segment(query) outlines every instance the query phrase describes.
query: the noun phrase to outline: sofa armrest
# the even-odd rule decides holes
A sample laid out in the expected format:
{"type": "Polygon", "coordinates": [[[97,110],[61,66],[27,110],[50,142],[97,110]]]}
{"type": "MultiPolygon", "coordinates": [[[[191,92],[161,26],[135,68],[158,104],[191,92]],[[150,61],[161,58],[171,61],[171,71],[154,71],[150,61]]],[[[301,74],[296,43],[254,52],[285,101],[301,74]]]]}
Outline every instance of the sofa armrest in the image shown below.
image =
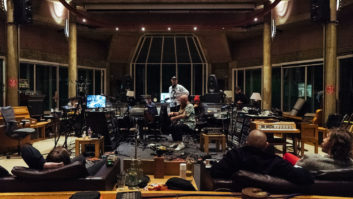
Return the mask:
{"type": "Polygon", "coordinates": [[[256,173],[248,171],[242,170],[240,170],[233,174],[232,179],[233,183],[232,187],[233,191],[239,191],[243,188],[250,187],[257,187],[269,192],[274,193],[295,193],[302,192],[305,190],[305,186],[302,186],[294,184],[284,179],[279,178],[268,175],[256,173]]]}
{"type": "Polygon", "coordinates": [[[200,166],[200,190],[203,191],[213,191],[214,189],[214,185],[213,180],[214,180],[211,176],[209,171],[206,168],[205,164],[203,163],[201,163],[200,166]]]}

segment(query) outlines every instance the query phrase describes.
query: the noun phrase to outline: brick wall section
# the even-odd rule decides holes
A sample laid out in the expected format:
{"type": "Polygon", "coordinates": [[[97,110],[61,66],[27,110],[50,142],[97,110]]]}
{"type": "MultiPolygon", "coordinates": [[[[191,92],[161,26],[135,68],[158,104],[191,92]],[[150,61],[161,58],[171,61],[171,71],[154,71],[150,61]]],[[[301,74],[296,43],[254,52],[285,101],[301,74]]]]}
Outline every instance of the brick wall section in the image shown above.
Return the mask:
{"type": "MultiPolygon", "coordinates": [[[[45,26],[28,25],[26,26],[21,26],[21,32],[20,36],[21,46],[21,58],[33,59],[38,60],[62,63],[68,63],[68,41],[65,37],[63,32],[59,30],[45,26]]],[[[78,35],[77,43],[78,61],[78,65],[90,66],[105,67],[107,54],[108,46],[107,42],[98,41],[84,38],[78,35]]]]}
{"type": "MultiPolygon", "coordinates": [[[[313,23],[308,21],[290,28],[286,28],[281,32],[279,30],[272,44],[272,64],[278,63],[296,61],[320,58],[323,56],[323,29],[322,25],[313,23]]],[[[235,41],[231,43],[232,49],[232,59],[237,61],[238,67],[257,66],[261,66],[263,61],[262,58],[262,50],[263,44],[262,35],[239,41],[235,41]]],[[[350,6],[341,11],[338,16],[339,23],[337,30],[337,37],[338,39],[337,44],[338,49],[337,52],[338,55],[353,54],[353,19],[353,6],[350,6]]],[[[281,30],[281,26],[277,28],[281,30]]]]}

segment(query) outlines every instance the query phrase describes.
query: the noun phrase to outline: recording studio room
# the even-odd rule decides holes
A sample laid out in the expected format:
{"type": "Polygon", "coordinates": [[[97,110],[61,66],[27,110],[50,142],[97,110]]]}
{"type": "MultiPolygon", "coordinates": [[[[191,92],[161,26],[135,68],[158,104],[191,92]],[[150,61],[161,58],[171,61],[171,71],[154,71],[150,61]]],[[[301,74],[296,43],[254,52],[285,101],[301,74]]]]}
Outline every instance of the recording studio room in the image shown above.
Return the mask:
{"type": "Polygon", "coordinates": [[[353,133],[353,0],[180,0],[0,0],[0,198],[51,198],[55,199],[80,198],[307,198],[353,197],[353,133]]]}

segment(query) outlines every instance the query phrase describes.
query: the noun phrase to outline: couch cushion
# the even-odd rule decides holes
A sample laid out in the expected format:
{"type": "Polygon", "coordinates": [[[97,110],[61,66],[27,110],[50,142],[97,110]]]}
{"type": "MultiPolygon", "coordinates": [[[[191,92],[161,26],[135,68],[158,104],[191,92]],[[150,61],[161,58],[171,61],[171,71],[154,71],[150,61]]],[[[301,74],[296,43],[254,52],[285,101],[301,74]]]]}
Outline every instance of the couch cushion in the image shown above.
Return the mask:
{"type": "Polygon", "coordinates": [[[0,167],[0,177],[4,177],[11,176],[7,170],[1,166],[0,167]]]}
{"type": "Polygon", "coordinates": [[[317,180],[321,180],[338,181],[353,181],[353,169],[351,168],[347,169],[343,169],[327,170],[321,170],[313,172],[312,172],[317,180]]]}
{"type": "Polygon", "coordinates": [[[17,177],[22,179],[41,180],[47,180],[66,179],[83,177],[88,175],[87,168],[86,170],[85,165],[80,162],[76,161],[68,165],[66,165],[62,167],[54,169],[42,170],[37,170],[31,169],[24,167],[14,167],[12,170],[12,174],[13,174],[17,177]]]}

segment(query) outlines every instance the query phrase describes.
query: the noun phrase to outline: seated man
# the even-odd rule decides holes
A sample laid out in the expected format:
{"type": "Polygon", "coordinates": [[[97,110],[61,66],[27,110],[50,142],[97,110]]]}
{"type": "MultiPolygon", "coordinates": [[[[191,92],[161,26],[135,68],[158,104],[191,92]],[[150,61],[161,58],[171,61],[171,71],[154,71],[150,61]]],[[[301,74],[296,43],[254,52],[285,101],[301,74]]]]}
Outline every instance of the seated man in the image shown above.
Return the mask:
{"type": "Polygon", "coordinates": [[[277,177],[285,179],[293,183],[300,184],[308,184],[313,183],[313,179],[310,173],[306,170],[302,168],[297,168],[293,167],[290,163],[284,160],[280,157],[271,153],[265,152],[265,150],[268,146],[267,137],[262,131],[258,130],[252,130],[249,135],[246,142],[246,146],[239,148],[235,148],[230,151],[224,156],[222,160],[212,166],[211,171],[212,177],[230,179],[233,173],[239,170],[246,170],[257,173],[266,174],[277,177]]]}
{"type": "Polygon", "coordinates": [[[188,101],[188,96],[183,94],[180,98],[180,108],[179,112],[171,112],[169,113],[170,119],[172,122],[171,128],[173,141],[179,142],[180,143],[171,145],[171,147],[175,147],[177,145],[176,151],[180,150],[186,147],[182,141],[182,137],[184,133],[192,133],[195,128],[196,121],[195,120],[195,113],[193,105],[188,101]]]}
{"type": "Polygon", "coordinates": [[[148,111],[151,116],[155,116],[158,115],[157,107],[156,106],[154,102],[152,102],[151,97],[152,96],[147,96],[145,101],[146,103],[146,107],[148,111]]]}
{"type": "Polygon", "coordinates": [[[204,104],[202,103],[201,102],[199,94],[198,96],[197,94],[194,98],[194,108],[197,121],[203,121],[205,120],[205,116],[206,108],[204,104]]]}
{"type": "Polygon", "coordinates": [[[201,103],[200,96],[198,95],[197,94],[194,98],[194,106],[195,114],[196,124],[196,128],[199,135],[201,133],[201,129],[207,126],[207,122],[206,113],[207,106],[203,103],[201,103]]]}
{"type": "Polygon", "coordinates": [[[331,129],[327,137],[323,141],[321,145],[323,152],[327,153],[326,155],[314,154],[305,155],[301,159],[291,154],[286,153],[284,156],[285,159],[298,166],[302,167],[311,171],[324,170],[329,170],[349,168],[353,168],[353,160],[351,157],[352,153],[353,141],[353,135],[344,129],[331,129]]]}

